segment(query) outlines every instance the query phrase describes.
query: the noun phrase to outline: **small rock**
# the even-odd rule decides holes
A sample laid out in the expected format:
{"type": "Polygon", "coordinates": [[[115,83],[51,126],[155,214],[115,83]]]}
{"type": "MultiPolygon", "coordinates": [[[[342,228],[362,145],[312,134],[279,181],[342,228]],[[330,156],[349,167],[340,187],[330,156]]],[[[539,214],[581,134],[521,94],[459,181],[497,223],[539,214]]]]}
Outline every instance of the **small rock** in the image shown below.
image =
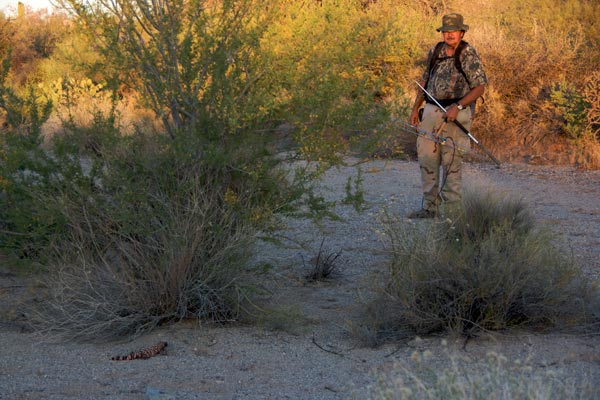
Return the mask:
{"type": "Polygon", "coordinates": [[[157,389],[148,387],[146,390],[144,397],[144,400],[175,400],[175,396],[170,394],[165,393],[157,389]]]}

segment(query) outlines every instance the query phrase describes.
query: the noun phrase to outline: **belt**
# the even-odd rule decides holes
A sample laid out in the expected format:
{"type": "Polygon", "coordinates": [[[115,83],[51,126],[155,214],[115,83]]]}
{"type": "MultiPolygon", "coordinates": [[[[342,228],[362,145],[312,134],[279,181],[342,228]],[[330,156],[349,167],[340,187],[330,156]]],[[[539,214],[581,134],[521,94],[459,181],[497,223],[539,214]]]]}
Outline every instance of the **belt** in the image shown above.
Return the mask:
{"type": "MultiPolygon", "coordinates": [[[[461,99],[446,99],[438,100],[436,99],[441,106],[445,108],[446,108],[455,103],[459,103],[457,102],[461,99]]],[[[426,97],[426,103],[430,104],[434,104],[436,103],[427,96],[426,97]]]]}

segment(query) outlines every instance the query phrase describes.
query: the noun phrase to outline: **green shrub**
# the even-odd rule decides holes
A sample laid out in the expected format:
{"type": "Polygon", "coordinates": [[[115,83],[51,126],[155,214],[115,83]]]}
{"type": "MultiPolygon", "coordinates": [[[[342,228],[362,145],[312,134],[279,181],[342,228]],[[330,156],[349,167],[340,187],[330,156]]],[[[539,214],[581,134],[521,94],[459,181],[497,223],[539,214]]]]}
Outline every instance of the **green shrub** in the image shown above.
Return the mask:
{"type": "Polygon", "coordinates": [[[78,22],[88,34],[110,70],[114,70],[123,84],[139,92],[147,105],[162,120],[165,130],[172,136],[182,131],[199,133],[207,137],[236,133],[262,118],[260,98],[254,96],[255,84],[265,74],[257,65],[257,43],[266,25],[264,20],[269,14],[264,4],[254,0],[211,2],[200,0],[170,0],[157,12],[148,12],[152,6],[141,0],[96,1],[92,4],[78,0],[60,0],[74,12],[78,22]]]}
{"type": "Polygon", "coordinates": [[[598,295],[597,288],[585,280],[570,256],[556,246],[557,238],[546,230],[538,228],[522,202],[487,194],[482,195],[468,194],[459,215],[451,216],[455,221],[435,222],[429,225],[407,226],[403,221],[391,218],[384,222],[389,239],[389,275],[381,296],[373,307],[372,331],[377,332],[382,338],[410,334],[428,334],[445,330],[469,336],[483,330],[497,330],[517,326],[534,326],[538,328],[570,328],[591,323],[593,304],[598,295]]]}
{"type": "Polygon", "coordinates": [[[359,212],[365,207],[364,189],[362,186],[363,181],[362,170],[358,168],[356,177],[354,180],[354,192],[353,189],[352,178],[350,175],[348,178],[345,187],[345,196],[342,202],[343,204],[352,205],[357,212],[359,212]]]}
{"type": "Polygon", "coordinates": [[[31,143],[30,139],[16,133],[7,133],[1,140],[2,149],[0,167],[0,250],[14,260],[42,261],[47,256],[46,251],[54,235],[61,231],[63,226],[63,221],[52,206],[43,201],[44,194],[50,194],[59,183],[55,178],[58,170],[55,161],[31,143]]]}
{"type": "MultiPolygon", "coordinates": [[[[260,51],[265,64],[269,83],[273,118],[290,122],[297,127],[295,138],[299,144],[299,150],[305,158],[320,160],[335,160],[342,153],[348,150],[360,132],[368,132],[384,120],[393,107],[394,97],[402,92],[397,73],[405,72],[409,63],[408,53],[415,43],[408,38],[415,25],[408,23],[402,24],[390,17],[391,12],[397,18],[402,12],[392,5],[376,3],[364,8],[363,2],[355,0],[316,2],[281,2],[279,9],[261,41],[260,51]]],[[[411,23],[419,20],[411,14],[411,23]]]]}
{"type": "MultiPolygon", "coordinates": [[[[148,4],[143,1],[101,1],[59,0],[74,13],[51,16],[26,14],[25,21],[3,18],[5,28],[0,34],[0,50],[13,47],[16,60],[11,75],[20,85],[33,80],[47,87],[65,77],[90,78],[97,84],[117,76],[121,95],[139,98],[172,133],[181,126],[205,127],[205,135],[237,132],[248,127],[267,130],[288,122],[295,127],[293,134],[304,157],[316,160],[339,161],[340,153],[376,135],[383,133],[380,154],[402,155],[402,143],[397,143],[396,132],[381,132],[390,114],[404,120],[415,90],[414,80],[421,74],[427,50],[441,37],[435,30],[442,14],[452,9],[461,11],[471,28],[465,37],[480,53],[490,81],[474,122],[475,136],[487,144],[495,154],[513,157],[542,153],[544,157],[563,162],[573,147],[583,146],[590,153],[569,162],[594,167],[599,163],[597,143],[575,143],[568,138],[581,136],[580,94],[562,91],[554,104],[549,96],[555,82],[565,82],[570,88],[582,88],[597,69],[600,3],[593,1],[551,0],[528,3],[500,0],[455,1],[450,5],[441,0],[418,2],[404,0],[376,1],[355,0],[303,2],[246,0],[242,1],[169,0],[158,14],[141,12],[148,4]],[[550,146],[560,142],[560,151],[550,146]]],[[[598,136],[597,105],[586,94],[585,101],[592,105],[587,111],[586,130],[598,136]]]]}
{"type": "Polygon", "coordinates": [[[553,105],[555,106],[562,121],[562,130],[567,137],[574,139],[579,139],[586,135],[586,126],[588,111],[591,107],[591,104],[587,102],[586,98],[577,89],[565,82],[561,82],[553,88],[550,95],[553,105]]]}
{"type": "Polygon", "coordinates": [[[240,316],[250,281],[244,278],[252,242],[258,229],[265,229],[274,211],[288,200],[288,184],[267,159],[259,157],[248,145],[200,146],[196,137],[179,135],[173,140],[139,134],[101,143],[96,160],[90,157],[89,186],[74,184],[46,199],[59,209],[68,226],[66,239],[55,243],[56,261],[49,268],[48,288],[52,296],[36,311],[34,324],[43,329],[86,339],[140,334],[164,323],[190,318],[221,321],[234,320],[240,316]]]}
{"type": "Polygon", "coordinates": [[[39,69],[40,64],[52,55],[58,43],[69,35],[69,25],[68,17],[63,13],[48,14],[45,10],[34,11],[28,10],[24,15],[20,15],[16,18],[12,17],[6,18],[0,14],[0,49],[5,51],[7,47],[12,49],[11,66],[12,64],[11,79],[19,88],[40,82],[41,76],[39,69]]]}
{"type": "Polygon", "coordinates": [[[8,82],[10,54],[4,59],[0,76],[0,116],[6,124],[0,132],[0,251],[18,259],[41,256],[50,241],[50,236],[61,229],[61,223],[55,212],[43,202],[39,202],[39,193],[51,192],[59,180],[57,176],[61,166],[42,147],[41,125],[49,118],[52,103],[36,92],[33,88],[29,88],[27,96],[21,97],[8,82]]]}

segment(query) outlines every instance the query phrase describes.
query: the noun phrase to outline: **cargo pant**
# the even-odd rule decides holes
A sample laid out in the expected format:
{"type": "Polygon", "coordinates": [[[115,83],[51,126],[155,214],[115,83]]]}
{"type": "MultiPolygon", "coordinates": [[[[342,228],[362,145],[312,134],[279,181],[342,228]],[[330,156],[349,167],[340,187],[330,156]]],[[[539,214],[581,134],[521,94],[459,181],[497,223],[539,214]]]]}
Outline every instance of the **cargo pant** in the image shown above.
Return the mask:
{"type": "MultiPolygon", "coordinates": [[[[470,149],[469,137],[453,123],[446,123],[440,133],[440,139],[445,139],[444,143],[437,142],[427,135],[420,136],[417,140],[417,150],[421,173],[423,196],[423,208],[427,210],[437,212],[440,205],[444,203],[446,207],[450,207],[460,205],[462,176],[461,166],[463,153],[460,149],[470,149]]],[[[421,128],[428,132],[437,132],[443,126],[445,113],[436,106],[431,104],[426,104],[424,109],[421,128]]],[[[457,120],[470,132],[471,120],[471,108],[467,107],[458,113],[457,120]]]]}

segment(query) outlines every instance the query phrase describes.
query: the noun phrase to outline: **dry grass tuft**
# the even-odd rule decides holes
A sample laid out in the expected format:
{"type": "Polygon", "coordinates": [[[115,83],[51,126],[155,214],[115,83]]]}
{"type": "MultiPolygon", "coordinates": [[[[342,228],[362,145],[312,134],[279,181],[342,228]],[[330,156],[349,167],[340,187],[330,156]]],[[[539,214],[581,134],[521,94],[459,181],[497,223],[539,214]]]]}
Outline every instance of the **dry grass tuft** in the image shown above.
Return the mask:
{"type": "Polygon", "coordinates": [[[468,336],[474,335],[483,330],[497,330],[517,326],[527,326],[542,329],[569,329],[594,323],[593,305],[598,299],[597,288],[586,281],[570,256],[555,245],[559,242],[556,236],[536,226],[534,219],[523,202],[489,193],[478,194],[470,193],[465,196],[462,210],[448,216],[453,220],[438,221],[425,225],[407,225],[404,220],[390,218],[383,222],[389,242],[389,276],[380,296],[368,310],[370,330],[376,333],[380,341],[405,335],[424,334],[447,331],[468,336]]]}
{"type": "Polygon", "coordinates": [[[129,232],[116,221],[99,215],[103,210],[93,210],[85,206],[69,215],[75,232],[72,238],[72,247],[64,253],[68,255],[52,274],[47,282],[51,297],[36,314],[38,326],[45,330],[76,338],[97,339],[141,334],[167,322],[193,318],[223,322],[237,318],[243,297],[241,276],[243,264],[250,246],[247,233],[231,214],[222,211],[222,206],[216,198],[209,195],[198,184],[186,199],[160,199],[162,193],[155,193],[164,210],[148,223],[152,225],[145,235],[129,232]]]}
{"type": "Polygon", "coordinates": [[[446,347],[444,353],[441,357],[428,350],[421,352],[414,352],[410,360],[396,363],[391,371],[381,375],[378,384],[371,388],[369,399],[438,399],[442,400],[465,399],[520,399],[533,400],[556,399],[590,399],[600,397],[600,390],[595,383],[597,377],[593,371],[584,372],[579,378],[571,378],[562,370],[551,367],[543,371],[534,371],[532,359],[510,360],[502,354],[490,352],[479,360],[474,360],[464,353],[459,355],[446,347]],[[430,367],[432,359],[443,360],[445,367],[434,369],[430,367]]]}
{"type": "Polygon", "coordinates": [[[339,265],[337,261],[341,255],[341,251],[337,252],[330,252],[324,249],[324,245],[325,239],[323,238],[316,256],[311,259],[308,267],[304,264],[305,269],[309,269],[309,273],[305,277],[308,282],[323,281],[331,278],[338,274],[339,274],[339,265]]]}
{"type": "Polygon", "coordinates": [[[233,196],[232,172],[226,168],[186,159],[180,154],[137,142],[137,145],[118,146],[110,151],[102,149],[104,166],[92,168],[90,173],[97,173],[92,190],[88,192],[84,186],[70,188],[56,195],[69,228],[69,238],[56,244],[56,253],[62,255],[51,268],[46,283],[52,296],[36,310],[34,324],[41,330],[80,339],[103,339],[144,333],[161,324],[190,318],[222,322],[237,319],[245,302],[247,279],[243,278],[253,239],[252,224],[242,215],[252,194],[250,188],[233,196]]]}

